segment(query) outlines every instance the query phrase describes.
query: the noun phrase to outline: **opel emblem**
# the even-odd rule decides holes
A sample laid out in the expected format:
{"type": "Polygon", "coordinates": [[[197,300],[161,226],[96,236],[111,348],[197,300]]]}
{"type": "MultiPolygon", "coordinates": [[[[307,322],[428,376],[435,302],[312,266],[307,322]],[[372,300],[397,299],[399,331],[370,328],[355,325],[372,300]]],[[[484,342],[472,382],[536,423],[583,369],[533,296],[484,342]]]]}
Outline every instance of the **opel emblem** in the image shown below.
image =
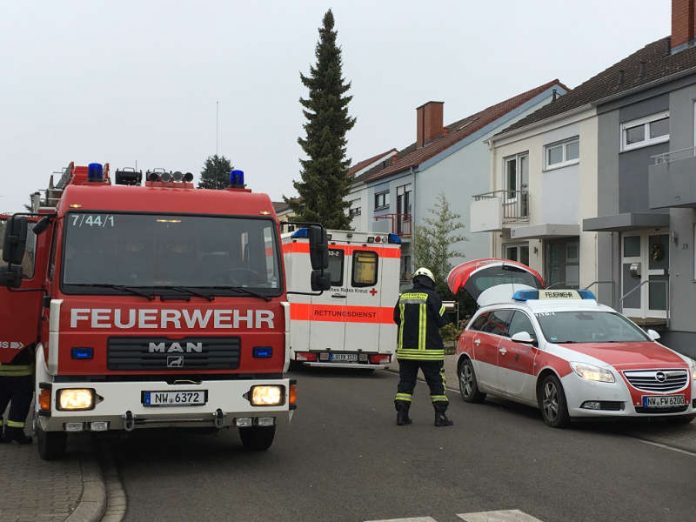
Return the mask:
{"type": "Polygon", "coordinates": [[[655,380],[661,383],[666,381],[667,377],[664,372],[660,372],[662,371],[655,373],[655,380]]]}

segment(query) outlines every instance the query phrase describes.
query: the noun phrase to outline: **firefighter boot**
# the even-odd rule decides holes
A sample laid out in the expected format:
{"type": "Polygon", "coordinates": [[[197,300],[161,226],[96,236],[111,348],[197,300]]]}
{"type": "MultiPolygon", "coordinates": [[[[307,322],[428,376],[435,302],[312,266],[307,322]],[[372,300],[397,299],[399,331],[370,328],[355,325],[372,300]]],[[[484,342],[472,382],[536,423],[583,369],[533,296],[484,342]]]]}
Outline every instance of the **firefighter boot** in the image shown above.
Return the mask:
{"type": "Polygon", "coordinates": [[[410,404],[408,402],[400,401],[395,401],[395,407],[397,411],[397,417],[396,421],[397,425],[408,425],[412,423],[408,413],[409,413],[410,404]]]}
{"type": "Polygon", "coordinates": [[[32,444],[32,437],[25,435],[23,428],[7,427],[5,428],[4,441],[7,442],[15,442],[19,444],[32,444]]]}
{"type": "Polygon", "coordinates": [[[438,427],[451,426],[454,424],[446,415],[447,403],[443,402],[444,403],[434,403],[435,415],[434,426],[438,427]]]}

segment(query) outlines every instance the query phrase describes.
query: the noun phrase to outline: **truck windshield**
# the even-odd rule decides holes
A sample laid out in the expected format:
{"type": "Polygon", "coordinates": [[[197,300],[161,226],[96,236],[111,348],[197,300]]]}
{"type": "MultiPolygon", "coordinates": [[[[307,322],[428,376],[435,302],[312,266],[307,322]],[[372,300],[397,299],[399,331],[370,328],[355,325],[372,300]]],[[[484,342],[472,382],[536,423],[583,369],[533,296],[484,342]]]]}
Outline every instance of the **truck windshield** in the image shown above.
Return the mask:
{"type": "Polygon", "coordinates": [[[89,213],[77,212],[66,215],[63,254],[62,286],[65,293],[129,293],[127,289],[117,287],[159,289],[203,288],[206,294],[239,295],[239,288],[250,289],[264,296],[278,295],[281,290],[276,228],[273,220],[253,218],[154,214],[89,213]]]}

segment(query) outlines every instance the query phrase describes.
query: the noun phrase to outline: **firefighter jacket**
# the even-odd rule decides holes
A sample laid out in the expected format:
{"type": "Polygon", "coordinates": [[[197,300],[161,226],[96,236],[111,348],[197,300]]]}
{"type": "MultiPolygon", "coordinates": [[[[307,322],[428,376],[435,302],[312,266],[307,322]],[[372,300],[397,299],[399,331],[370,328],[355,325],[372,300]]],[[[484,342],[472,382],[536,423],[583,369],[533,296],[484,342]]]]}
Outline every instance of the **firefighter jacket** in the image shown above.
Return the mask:
{"type": "Polygon", "coordinates": [[[398,336],[396,357],[401,360],[414,360],[435,361],[444,359],[444,346],[439,329],[448,322],[444,316],[445,309],[439,296],[434,288],[416,282],[413,288],[401,294],[399,300],[394,309],[394,320],[398,326],[398,336]]]}
{"type": "Polygon", "coordinates": [[[0,377],[21,377],[33,375],[34,371],[34,352],[33,347],[26,347],[18,353],[10,363],[0,363],[0,377]]]}

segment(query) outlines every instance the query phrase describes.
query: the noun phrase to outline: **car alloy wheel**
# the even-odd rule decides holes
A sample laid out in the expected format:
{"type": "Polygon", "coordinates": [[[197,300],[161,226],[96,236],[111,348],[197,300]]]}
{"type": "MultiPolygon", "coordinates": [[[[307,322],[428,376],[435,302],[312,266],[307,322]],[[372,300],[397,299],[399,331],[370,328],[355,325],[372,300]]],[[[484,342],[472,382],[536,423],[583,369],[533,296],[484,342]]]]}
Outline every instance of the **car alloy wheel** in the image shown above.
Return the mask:
{"type": "Polygon", "coordinates": [[[459,386],[462,397],[466,402],[482,402],[485,398],[485,393],[479,392],[478,385],[473,365],[470,359],[464,358],[460,363],[458,368],[459,386]]]}
{"type": "Polygon", "coordinates": [[[541,409],[543,419],[547,425],[556,428],[562,428],[568,426],[570,422],[565,395],[561,384],[558,378],[554,375],[547,375],[540,384],[538,395],[539,408],[541,409]]]}

